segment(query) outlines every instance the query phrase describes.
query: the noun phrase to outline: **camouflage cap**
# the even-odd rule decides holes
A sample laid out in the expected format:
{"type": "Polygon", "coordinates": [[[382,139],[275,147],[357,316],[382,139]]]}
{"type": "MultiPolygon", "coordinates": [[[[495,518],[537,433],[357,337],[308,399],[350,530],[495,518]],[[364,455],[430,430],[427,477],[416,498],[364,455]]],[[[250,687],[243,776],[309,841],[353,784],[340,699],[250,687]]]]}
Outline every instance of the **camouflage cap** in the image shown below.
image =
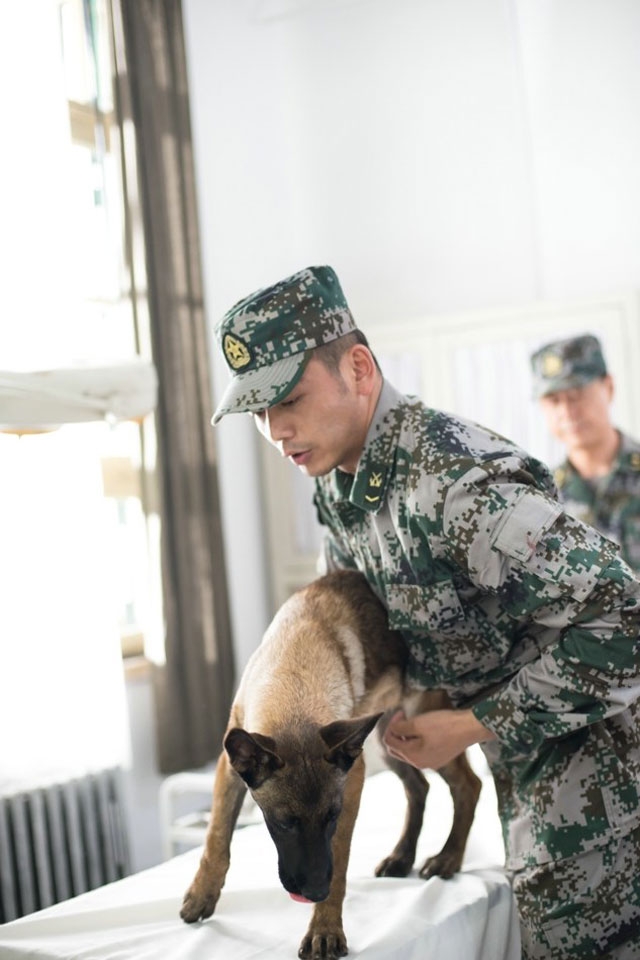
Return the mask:
{"type": "Polygon", "coordinates": [[[548,343],[531,355],[531,364],[534,381],[534,398],[539,398],[554,392],[582,386],[608,373],[599,339],[592,335],[584,335],[577,337],[548,343]]]}
{"type": "Polygon", "coordinates": [[[293,388],[301,377],[313,349],[352,332],[356,326],[334,270],[327,265],[306,268],[270,287],[259,290],[240,301],[226,313],[216,328],[216,335],[232,376],[212,419],[214,425],[226,414],[231,413],[263,410],[281,401],[293,388]]]}

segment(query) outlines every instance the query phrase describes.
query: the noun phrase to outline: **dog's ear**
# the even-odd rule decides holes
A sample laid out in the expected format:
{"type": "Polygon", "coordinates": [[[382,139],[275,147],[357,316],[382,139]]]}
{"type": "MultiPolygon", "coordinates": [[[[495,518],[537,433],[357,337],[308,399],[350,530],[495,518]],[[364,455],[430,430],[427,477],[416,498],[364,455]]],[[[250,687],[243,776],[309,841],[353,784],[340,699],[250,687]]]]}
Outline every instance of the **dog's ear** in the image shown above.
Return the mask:
{"type": "Polygon", "coordinates": [[[284,762],[275,751],[276,745],[274,740],[270,737],[255,733],[251,734],[240,728],[232,728],[224,739],[224,745],[233,767],[251,789],[255,789],[262,785],[275,771],[283,766],[284,762]]]}
{"type": "Polygon", "coordinates": [[[379,713],[355,719],[335,721],[321,728],[319,734],[330,749],[325,755],[325,759],[345,772],[349,770],[357,757],[361,753],[365,739],[373,729],[383,714],[379,713]]]}

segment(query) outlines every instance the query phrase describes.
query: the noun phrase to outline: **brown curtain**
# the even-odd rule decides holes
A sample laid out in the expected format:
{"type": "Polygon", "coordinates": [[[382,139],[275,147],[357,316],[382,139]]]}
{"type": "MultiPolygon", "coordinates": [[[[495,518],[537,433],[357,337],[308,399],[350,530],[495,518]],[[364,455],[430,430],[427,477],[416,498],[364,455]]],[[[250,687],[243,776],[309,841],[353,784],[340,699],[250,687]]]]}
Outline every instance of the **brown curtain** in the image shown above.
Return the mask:
{"type": "MultiPolygon", "coordinates": [[[[137,175],[128,200],[134,205],[137,188],[143,228],[151,351],[159,376],[159,402],[156,417],[162,551],[166,665],[155,667],[159,767],[164,774],[198,766],[213,760],[219,752],[234,688],[234,673],[213,429],[210,424],[212,406],[203,297],[181,1],[175,0],[114,0],[114,35],[122,117],[130,110],[134,125],[137,175]]],[[[126,150],[126,122],[122,130],[126,150]]]]}

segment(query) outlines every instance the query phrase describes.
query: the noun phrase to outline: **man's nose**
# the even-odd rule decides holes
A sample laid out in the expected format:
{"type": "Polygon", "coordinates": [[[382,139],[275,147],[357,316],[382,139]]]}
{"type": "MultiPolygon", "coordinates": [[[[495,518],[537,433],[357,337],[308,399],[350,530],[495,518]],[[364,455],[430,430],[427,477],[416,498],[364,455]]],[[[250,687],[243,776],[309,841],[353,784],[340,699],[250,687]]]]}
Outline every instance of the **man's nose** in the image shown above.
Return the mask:
{"type": "Polygon", "coordinates": [[[274,407],[265,411],[265,417],[264,424],[265,432],[268,438],[274,445],[286,439],[291,439],[293,435],[293,428],[289,418],[287,417],[286,412],[281,409],[274,407]]]}
{"type": "Polygon", "coordinates": [[[575,396],[568,396],[565,400],[562,406],[562,411],[565,416],[572,417],[576,415],[581,406],[580,398],[575,396]]]}

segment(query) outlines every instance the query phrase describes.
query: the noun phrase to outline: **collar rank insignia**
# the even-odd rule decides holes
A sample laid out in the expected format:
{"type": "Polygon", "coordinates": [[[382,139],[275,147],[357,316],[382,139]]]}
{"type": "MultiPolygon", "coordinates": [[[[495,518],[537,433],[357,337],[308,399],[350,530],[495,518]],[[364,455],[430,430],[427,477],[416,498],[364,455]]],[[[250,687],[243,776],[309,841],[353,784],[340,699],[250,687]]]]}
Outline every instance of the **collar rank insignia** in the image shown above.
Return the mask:
{"type": "Polygon", "coordinates": [[[542,372],[545,377],[553,377],[558,375],[561,373],[563,364],[561,358],[554,354],[548,354],[544,356],[542,364],[542,372]]]}
{"type": "Polygon", "coordinates": [[[640,469],[640,452],[632,452],[630,459],[631,466],[635,469],[640,469]]]}
{"type": "Polygon", "coordinates": [[[223,349],[226,359],[233,370],[241,369],[251,362],[251,356],[249,351],[245,344],[227,332],[224,337],[223,342],[223,349]]]}
{"type": "MultiPolygon", "coordinates": [[[[376,473],[372,472],[369,479],[369,487],[373,490],[381,488],[383,480],[383,477],[381,473],[376,473]]],[[[364,499],[368,502],[373,503],[380,499],[380,493],[374,496],[366,494],[364,499]]]]}
{"type": "Polygon", "coordinates": [[[563,467],[558,467],[554,472],[554,480],[556,484],[559,488],[563,486],[567,478],[567,470],[563,467]]]}

